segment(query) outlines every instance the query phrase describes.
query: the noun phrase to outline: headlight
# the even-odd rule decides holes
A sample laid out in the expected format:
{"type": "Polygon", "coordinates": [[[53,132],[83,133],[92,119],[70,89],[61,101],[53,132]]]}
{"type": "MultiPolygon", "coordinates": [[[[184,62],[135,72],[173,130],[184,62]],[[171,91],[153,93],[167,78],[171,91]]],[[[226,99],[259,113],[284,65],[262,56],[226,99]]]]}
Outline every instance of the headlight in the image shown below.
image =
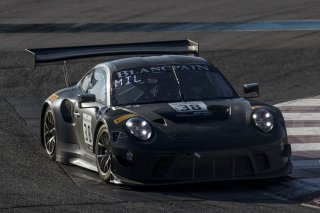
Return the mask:
{"type": "Polygon", "coordinates": [[[263,132],[266,133],[270,132],[273,128],[274,124],[274,118],[273,116],[268,110],[264,109],[258,109],[254,111],[252,115],[252,119],[256,127],[263,132]]]}
{"type": "Polygon", "coordinates": [[[152,134],[152,129],[149,123],[145,120],[141,118],[137,117],[132,117],[134,118],[130,118],[126,123],[127,130],[135,137],[138,139],[143,140],[147,140],[151,138],[152,134]]]}

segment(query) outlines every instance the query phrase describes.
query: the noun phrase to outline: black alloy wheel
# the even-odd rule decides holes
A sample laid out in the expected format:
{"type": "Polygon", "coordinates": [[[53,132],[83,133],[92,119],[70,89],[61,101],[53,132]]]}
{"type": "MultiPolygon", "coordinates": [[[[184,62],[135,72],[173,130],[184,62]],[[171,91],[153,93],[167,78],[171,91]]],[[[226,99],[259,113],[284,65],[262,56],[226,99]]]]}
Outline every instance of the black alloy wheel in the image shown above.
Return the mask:
{"type": "Polygon", "coordinates": [[[43,122],[43,138],[44,146],[46,150],[47,153],[52,160],[55,160],[56,156],[56,129],[54,117],[52,110],[48,107],[48,108],[46,111],[43,122]]]}
{"type": "Polygon", "coordinates": [[[112,158],[111,143],[107,127],[106,125],[102,125],[100,128],[96,138],[95,147],[96,158],[96,162],[98,170],[100,176],[105,182],[109,182],[112,174],[111,165],[112,167],[112,158]]]}

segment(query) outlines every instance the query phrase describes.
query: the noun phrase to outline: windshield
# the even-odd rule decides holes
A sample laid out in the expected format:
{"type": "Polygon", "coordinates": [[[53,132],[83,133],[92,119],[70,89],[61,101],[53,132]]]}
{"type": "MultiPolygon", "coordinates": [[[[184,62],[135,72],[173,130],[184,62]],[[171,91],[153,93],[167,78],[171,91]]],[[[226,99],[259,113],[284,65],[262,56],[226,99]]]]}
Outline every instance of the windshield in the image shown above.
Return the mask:
{"type": "Polygon", "coordinates": [[[146,103],[175,102],[197,100],[205,100],[221,98],[234,98],[235,96],[233,90],[226,81],[216,69],[216,68],[206,64],[189,64],[187,65],[164,65],[145,67],[139,67],[132,69],[115,72],[112,79],[113,83],[113,97],[114,105],[128,105],[146,103]]]}

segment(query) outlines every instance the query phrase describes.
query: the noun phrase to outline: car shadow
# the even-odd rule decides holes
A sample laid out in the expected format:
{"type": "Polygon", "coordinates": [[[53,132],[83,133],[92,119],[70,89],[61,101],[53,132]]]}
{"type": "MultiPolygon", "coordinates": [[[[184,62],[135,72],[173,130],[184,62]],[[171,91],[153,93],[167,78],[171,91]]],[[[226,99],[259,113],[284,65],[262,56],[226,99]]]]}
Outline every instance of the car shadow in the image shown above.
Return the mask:
{"type": "Polygon", "coordinates": [[[145,202],[152,201],[194,200],[202,200],[230,202],[253,203],[304,203],[320,197],[320,177],[316,182],[314,178],[307,179],[294,177],[294,175],[281,178],[277,178],[262,180],[249,180],[222,182],[213,182],[171,185],[122,185],[108,184],[102,181],[97,173],[76,166],[66,165],[60,165],[77,185],[81,188],[104,196],[122,201],[141,201],[145,202]]]}

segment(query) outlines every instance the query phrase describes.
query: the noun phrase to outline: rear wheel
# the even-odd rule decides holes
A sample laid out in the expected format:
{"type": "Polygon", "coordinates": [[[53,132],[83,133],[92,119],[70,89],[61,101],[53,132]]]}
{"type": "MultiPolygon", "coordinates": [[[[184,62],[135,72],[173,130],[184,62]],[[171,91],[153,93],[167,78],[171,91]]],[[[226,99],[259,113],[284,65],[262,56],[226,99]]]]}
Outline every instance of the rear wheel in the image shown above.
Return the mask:
{"type": "Polygon", "coordinates": [[[106,125],[102,125],[99,130],[96,139],[95,144],[96,162],[98,171],[100,176],[105,182],[109,182],[112,174],[111,169],[112,162],[111,164],[112,157],[111,144],[111,143],[107,127],[106,125]]]}
{"type": "Polygon", "coordinates": [[[44,119],[43,122],[43,138],[44,146],[46,150],[47,153],[52,160],[55,160],[56,156],[56,127],[54,117],[52,110],[48,107],[45,113],[44,119]]]}

